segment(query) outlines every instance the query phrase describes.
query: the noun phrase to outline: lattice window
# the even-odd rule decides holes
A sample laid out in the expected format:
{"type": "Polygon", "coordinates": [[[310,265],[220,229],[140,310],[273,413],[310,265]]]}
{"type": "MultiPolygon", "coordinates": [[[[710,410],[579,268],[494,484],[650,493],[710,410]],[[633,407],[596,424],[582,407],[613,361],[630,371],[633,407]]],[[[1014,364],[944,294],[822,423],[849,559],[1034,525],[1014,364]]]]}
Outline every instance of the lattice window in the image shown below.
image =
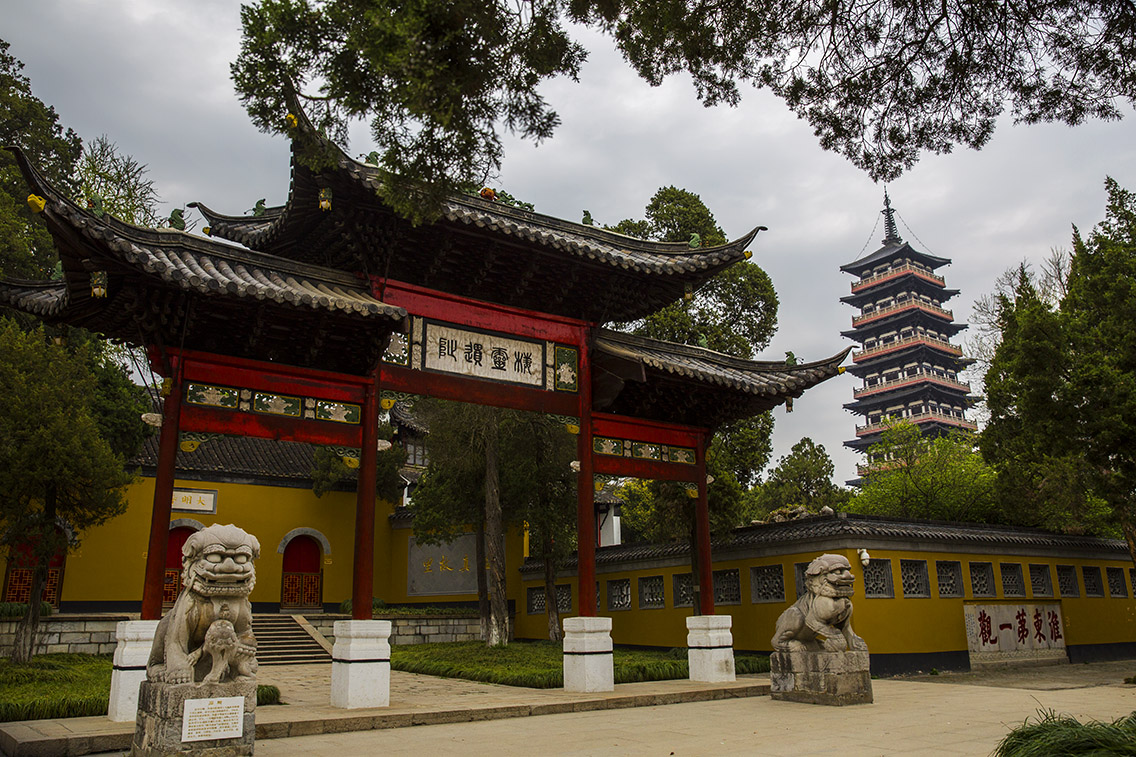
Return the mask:
{"type": "Polygon", "coordinates": [[[181,571],[177,569],[167,569],[164,571],[163,594],[163,604],[174,604],[181,589],[181,571]]]}
{"type": "Polygon", "coordinates": [[[10,569],[5,592],[4,601],[9,602],[27,603],[30,596],[32,579],[32,569],[10,569]]]}
{"type": "Polygon", "coordinates": [[[893,582],[890,559],[878,559],[872,558],[864,569],[864,577],[865,595],[869,598],[894,598],[893,582]]]}
{"type": "Polygon", "coordinates": [[[674,607],[693,607],[693,580],[691,572],[683,574],[675,574],[673,577],[673,585],[674,607]]]}
{"type": "Polygon", "coordinates": [[[629,578],[608,581],[607,602],[608,610],[627,610],[631,609],[631,582],[629,578]]]}
{"type": "Polygon", "coordinates": [[[1136,593],[1136,567],[1131,567],[1133,568],[1128,568],[1130,583],[1132,584],[1134,593],[1136,593]]]}
{"type": "Polygon", "coordinates": [[[1123,569],[1119,567],[1106,567],[1106,575],[1109,591],[1109,595],[1114,598],[1127,598],[1128,594],[1125,582],[1123,569]]]}
{"type": "Polygon", "coordinates": [[[558,611],[562,613],[571,612],[572,608],[572,588],[570,584],[560,584],[555,587],[557,606],[558,611]]]}
{"type": "Polygon", "coordinates": [[[741,599],[740,580],[740,574],[738,569],[728,569],[713,571],[714,604],[740,604],[741,599]]]}
{"type": "Polygon", "coordinates": [[[961,565],[960,561],[937,561],[936,566],[938,589],[938,595],[942,598],[964,597],[961,565]]]}
{"type": "Polygon", "coordinates": [[[656,609],[665,607],[664,582],[663,575],[640,577],[638,581],[639,597],[639,609],[656,609]]]}
{"type": "Polygon", "coordinates": [[[971,580],[972,597],[994,597],[996,595],[992,563],[986,562],[972,562],[969,564],[971,580]]]}
{"type": "Polygon", "coordinates": [[[751,602],[756,603],[785,602],[785,595],[783,569],[781,564],[751,567],[751,602]]]}
{"type": "Polygon", "coordinates": [[[806,571],[810,562],[799,562],[794,564],[795,589],[797,600],[805,593],[805,587],[806,571]]]}
{"type": "Polygon", "coordinates": [[[301,607],[316,608],[322,606],[322,593],[321,589],[322,577],[320,573],[304,574],[303,579],[301,607]]]}
{"type": "Polygon", "coordinates": [[[1080,594],[1075,569],[1075,567],[1070,565],[1057,565],[1056,570],[1058,582],[1058,586],[1061,597],[1079,597],[1080,594]]]}
{"type": "Polygon", "coordinates": [[[1003,594],[1006,597],[1026,597],[1025,587],[1021,564],[1015,563],[1001,563],[1000,566],[1003,594]]]}
{"type": "Polygon", "coordinates": [[[527,590],[526,602],[527,612],[530,614],[544,613],[546,608],[546,594],[543,587],[529,587],[527,590]]]}
{"type": "Polygon", "coordinates": [[[302,589],[302,578],[301,574],[295,573],[285,573],[283,576],[282,597],[281,602],[283,606],[293,607],[298,605],[300,601],[302,589]]]}
{"type": "Polygon", "coordinates": [[[1051,573],[1048,565],[1042,564],[1030,564],[1029,567],[1031,588],[1034,597],[1053,597],[1053,589],[1051,573]]]}
{"type": "Polygon", "coordinates": [[[1100,568],[1096,566],[1082,566],[1082,575],[1085,587],[1085,597],[1104,597],[1104,585],[1102,579],[1100,568]]]}
{"type": "Polygon", "coordinates": [[[929,581],[926,560],[900,560],[902,592],[905,598],[911,597],[916,598],[930,597],[929,581]]]}

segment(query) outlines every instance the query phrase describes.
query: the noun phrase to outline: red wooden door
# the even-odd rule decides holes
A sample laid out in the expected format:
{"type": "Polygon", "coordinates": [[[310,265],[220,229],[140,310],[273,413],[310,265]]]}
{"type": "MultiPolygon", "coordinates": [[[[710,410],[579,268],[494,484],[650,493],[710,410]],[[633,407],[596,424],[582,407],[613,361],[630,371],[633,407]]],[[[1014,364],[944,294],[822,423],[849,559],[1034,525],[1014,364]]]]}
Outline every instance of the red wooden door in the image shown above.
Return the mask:
{"type": "Polygon", "coordinates": [[[282,609],[310,610],[322,608],[322,584],[321,551],[319,543],[312,537],[305,535],[299,535],[291,540],[285,548],[283,559],[283,573],[281,605],[282,609]]]}
{"type": "Polygon", "coordinates": [[[188,537],[196,531],[191,527],[178,527],[169,531],[163,589],[163,605],[172,605],[176,599],[182,588],[182,549],[188,537]]]}
{"type": "MultiPolygon", "coordinates": [[[[3,601],[25,603],[29,602],[34,566],[34,559],[29,546],[21,545],[11,550],[4,582],[3,601]]],[[[42,596],[43,601],[58,609],[60,600],[63,572],[65,564],[66,552],[57,552],[49,562],[47,579],[42,596]]]]}

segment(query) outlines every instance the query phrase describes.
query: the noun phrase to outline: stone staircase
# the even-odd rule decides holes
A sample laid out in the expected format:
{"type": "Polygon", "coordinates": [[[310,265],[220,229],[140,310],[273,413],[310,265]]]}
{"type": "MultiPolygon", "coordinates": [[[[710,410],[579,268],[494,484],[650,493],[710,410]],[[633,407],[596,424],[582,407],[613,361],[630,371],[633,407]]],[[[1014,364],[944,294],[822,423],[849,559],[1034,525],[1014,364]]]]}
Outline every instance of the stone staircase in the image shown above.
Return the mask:
{"type": "Polygon", "coordinates": [[[301,615],[275,614],[253,614],[253,630],[257,643],[257,658],[259,666],[276,665],[289,665],[313,663],[327,663],[331,662],[330,645],[301,615]]]}

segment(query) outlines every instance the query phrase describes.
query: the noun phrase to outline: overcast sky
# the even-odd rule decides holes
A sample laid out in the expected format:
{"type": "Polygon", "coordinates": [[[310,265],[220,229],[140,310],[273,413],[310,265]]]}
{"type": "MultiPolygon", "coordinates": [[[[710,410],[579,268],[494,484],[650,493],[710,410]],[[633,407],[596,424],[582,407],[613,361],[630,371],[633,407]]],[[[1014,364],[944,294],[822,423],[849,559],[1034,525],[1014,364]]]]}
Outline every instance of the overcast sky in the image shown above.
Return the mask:
{"type": "MultiPolygon", "coordinates": [[[[550,215],[578,222],[585,208],[601,223],[642,217],[645,204],[659,187],[673,184],[701,195],[731,239],[760,224],[768,227],[751,246],[755,260],[770,273],[781,301],[777,336],[760,357],[780,360],[789,349],[804,361],[827,357],[850,345],[838,332],[849,328],[854,309],[839,302],[853,280],[838,267],[878,248],[884,232],[878,220],[884,189],[838,155],[822,151],[808,127],[768,93],[746,90],[741,107],[702,108],[688,80],[679,76],[654,89],[639,80],[605,38],[584,33],[591,54],[578,82],[551,82],[544,90],[563,121],[553,138],[542,145],[510,141],[499,185],[550,215]]],[[[239,8],[232,0],[171,3],[148,0],[0,0],[0,34],[31,80],[33,91],[88,142],[104,133],[148,168],[167,209],[199,199],[219,211],[240,214],[264,196],[270,206],[285,202],[288,188],[289,156],[286,139],[259,133],[250,123],[233,90],[228,68],[239,48],[239,8]]],[[[1054,247],[1069,247],[1072,223],[1087,231],[1103,217],[1105,175],[1136,190],[1136,121],[1130,111],[1125,121],[1077,126],[1000,127],[986,149],[929,157],[887,188],[901,219],[900,234],[917,248],[954,261],[940,272],[961,294],[948,303],[958,321],[968,320],[974,299],[989,291],[998,273],[1024,260],[1038,262],[1054,247]]],[[[837,482],[853,477],[858,456],[841,444],[854,436],[855,417],[843,409],[858,381],[846,373],[806,393],[791,415],[777,409],[774,462],[804,435],[823,445],[835,461],[837,482]]],[[[371,151],[365,126],[356,130],[347,152],[355,156],[371,151]]]]}

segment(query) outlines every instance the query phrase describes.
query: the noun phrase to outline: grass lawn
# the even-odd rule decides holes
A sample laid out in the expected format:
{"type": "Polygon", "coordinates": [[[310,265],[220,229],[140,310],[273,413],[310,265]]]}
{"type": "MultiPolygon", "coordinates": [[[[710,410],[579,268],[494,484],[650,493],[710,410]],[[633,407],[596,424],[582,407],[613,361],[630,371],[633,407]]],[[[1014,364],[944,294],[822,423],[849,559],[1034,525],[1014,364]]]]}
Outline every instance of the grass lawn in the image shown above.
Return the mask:
{"type": "MultiPolygon", "coordinates": [[[[478,641],[396,646],[392,647],[392,668],[396,670],[533,688],[556,688],[563,686],[563,658],[561,644],[546,641],[512,642],[506,647],[491,648],[478,641]]],[[[655,650],[623,648],[616,646],[613,658],[615,683],[688,678],[687,649],[655,650]]],[[[768,657],[756,654],[735,654],[736,673],[760,673],[769,671],[768,657]]]]}
{"type": "MultiPolygon", "coordinates": [[[[36,656],[30,663],[18,665],[6,658],[0,658],[0,722],[105,715],[107,711],[112,665],[112,657],[77,654],[52,654],[36,656]]],[[[277,687],[260,685],[257,692],[258,705],[279,704],[280,693],[277,687]]]]}

